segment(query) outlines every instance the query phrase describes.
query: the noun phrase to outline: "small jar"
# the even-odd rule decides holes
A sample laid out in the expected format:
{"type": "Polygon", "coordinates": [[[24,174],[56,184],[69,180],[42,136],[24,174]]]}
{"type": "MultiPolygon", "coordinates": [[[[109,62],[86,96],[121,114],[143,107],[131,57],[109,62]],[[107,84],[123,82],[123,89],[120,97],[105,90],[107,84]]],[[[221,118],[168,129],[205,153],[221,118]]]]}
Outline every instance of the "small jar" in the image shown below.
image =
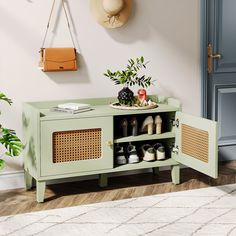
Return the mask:
{"type": "Polygon", "coordinates": [[[138,92],[138,100],[142,103],[147,100],[147,94],[146,90],[142,88],[143,89],[139,89],[138,92]]]}

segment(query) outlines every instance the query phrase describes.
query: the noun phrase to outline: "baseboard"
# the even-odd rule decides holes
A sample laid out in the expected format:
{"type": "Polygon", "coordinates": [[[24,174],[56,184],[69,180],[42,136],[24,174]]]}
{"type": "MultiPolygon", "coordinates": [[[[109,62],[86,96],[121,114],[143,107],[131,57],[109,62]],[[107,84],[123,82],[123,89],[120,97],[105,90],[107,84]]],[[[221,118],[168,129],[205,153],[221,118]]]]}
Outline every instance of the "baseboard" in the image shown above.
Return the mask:
{"type": "MultiPolygon", "coordinates": [[[[24,180],[24,174],[23,169],[22,171],[8,172],[4,172],[0,174],[0,190],[6,190],[23,188],[25,187],[24,180]]],[[[96,175],[90,175],[92,176],[87,176],[68,178],[64,179],[52,180],[47,182],[47,185],[54,184],[64,183],[69,182],[81,181],[86,180],[96,179],[99,177],[96,175]]],[[[151,171],[151,169],[144,169],[146,170],[141,170],[129,171],[125,172],[113,173],[109,175],[110,177],[119,176],[131,175],[137,174],[146,173],[151,171]]],[[[160,168],[160,172],[161,171],[169,169],[168,167],[164,167],[160,168]]]]}
{"type": "Polygon", "coordinates": [[[11,189],[24,188],[24,175],[23,171],[13,171],[11,172],[4,172],[0,174],[0,190],[7,190],[11,189]]]}

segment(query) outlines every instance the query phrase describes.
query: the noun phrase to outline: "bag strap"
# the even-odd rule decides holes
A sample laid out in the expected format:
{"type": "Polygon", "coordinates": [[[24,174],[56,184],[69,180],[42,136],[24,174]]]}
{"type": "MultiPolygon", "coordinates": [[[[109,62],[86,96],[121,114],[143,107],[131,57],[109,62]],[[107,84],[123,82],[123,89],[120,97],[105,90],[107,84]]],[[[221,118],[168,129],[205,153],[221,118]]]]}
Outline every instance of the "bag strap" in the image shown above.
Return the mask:
{"type": "MultiPolygon", "coordinates": [[[[43,48],[45,43],[48,32],[50,26],[50,22],[52,17],[53,10],[54,10],[56,0],[53,0],[53,2],[49,17],[46,30],[43,40],[43,42],[41,48],[43,48]]],[[[64,0],[60,0],[62,1],[62,6],[65,13],[66,19],[67,20],[67,24],[69,31],[72,42],[75,49],[76,49],[75,44],[71,30],[69,20],[68,14],[65,6],[65,2],[64,0]]]]}

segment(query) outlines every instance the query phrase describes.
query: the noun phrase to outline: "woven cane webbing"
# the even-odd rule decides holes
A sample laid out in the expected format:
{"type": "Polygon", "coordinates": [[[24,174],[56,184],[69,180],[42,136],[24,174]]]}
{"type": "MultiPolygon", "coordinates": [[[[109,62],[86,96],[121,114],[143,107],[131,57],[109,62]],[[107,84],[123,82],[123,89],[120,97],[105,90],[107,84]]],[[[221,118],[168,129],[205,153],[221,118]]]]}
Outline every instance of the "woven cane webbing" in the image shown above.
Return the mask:
{"type": "Polygon", "coordinates": [[[208,160],[209,136],[207,131],[202,130],[183,124],[182,125],[182,134],[181,132],[182,138],[182,153],[183,153],[190,156],[202,161],[208,163],[208,160]]]}
{"type": "Polygon", "coordinates": [[[53,162],[55,163],[75,161],[82,160],[95,159],[99,159],[101,156],[101,129],[100,128],[96,129],[92,129],[78,130],[71,131],[53,132],[53,162]]]}

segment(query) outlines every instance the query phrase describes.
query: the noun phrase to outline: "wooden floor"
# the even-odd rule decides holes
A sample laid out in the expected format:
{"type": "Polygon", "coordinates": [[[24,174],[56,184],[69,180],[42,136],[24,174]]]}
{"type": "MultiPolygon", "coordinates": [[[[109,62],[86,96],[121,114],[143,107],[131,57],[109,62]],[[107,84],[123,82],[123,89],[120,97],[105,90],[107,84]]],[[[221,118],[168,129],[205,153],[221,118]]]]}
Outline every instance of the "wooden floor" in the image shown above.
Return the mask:
{"type": "Polygon", "coordinates": [[[118,177],[109,178],[109,187],[103,188],[98,187],[96,180],[92,180],[80,182],[74,182],[47,186],[45,198],[45,203],[37,203],[35,200],[35,188],[29,191],[23,189],[0,191],[0,216],[16,214],[59,208],[88,204],[99,202],[130,198],[164,193],[178,191],[201,188],[213,186],[236,183],[236,162],[232,162],[228,163],[221,163],[219,178],[217,179],[213,179],[190,169],[185,169],[181,170],[181,185],[172,185],[169,171],[160,172],[159,176],[151,173],[118,177]]]}

